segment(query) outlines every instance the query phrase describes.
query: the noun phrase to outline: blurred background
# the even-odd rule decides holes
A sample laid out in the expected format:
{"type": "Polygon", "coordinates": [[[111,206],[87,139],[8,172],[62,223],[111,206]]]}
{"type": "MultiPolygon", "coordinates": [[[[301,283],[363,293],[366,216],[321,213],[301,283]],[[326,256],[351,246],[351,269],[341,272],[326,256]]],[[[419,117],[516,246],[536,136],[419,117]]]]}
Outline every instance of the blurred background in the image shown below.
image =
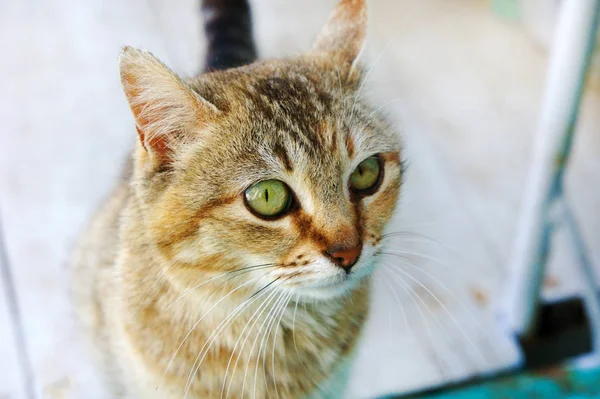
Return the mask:
{"type": "MultiPolygon", "coordinates": [[[[489,375],[515,364],[519,352],[494,321],[493,308],[505,281],[542,99],[549,54],[560,0],[371,0],[367,92],[401,127],[409,167],[398,214],[392,229],[411,233],[389,241],[411,263],[401,275],[378,272],[372,313],[354,371],[347,397],[368,398],[434,387],[478,375],[489,375]]],[[[205,43],[197,0],[1,0],[0,7],[0,266],[0,399],[91,398],[99,393],[75,328],[68,297],[69,272],[66,262],[75,239],[100,202],[107,196],[136,137],[133,120],[120,87],[116,60],[124,44],[150,50],[178,73],[190,77],[201,70],[205,43]]],[[[566,183],[567,194],[580,221],[594,264],[600,266],[600,64],[597,51],[586,89],[566,183]]],[[[335,4],[335,0],[252,0],[256,39],[262,58],[290,55],[308,49],[335,4]]],[[[581,290],[582,278],[574,271],[575,257],[560,229],[553,241],[550,269],[544,281],[544,296],[558,299],[581,290]]]]}

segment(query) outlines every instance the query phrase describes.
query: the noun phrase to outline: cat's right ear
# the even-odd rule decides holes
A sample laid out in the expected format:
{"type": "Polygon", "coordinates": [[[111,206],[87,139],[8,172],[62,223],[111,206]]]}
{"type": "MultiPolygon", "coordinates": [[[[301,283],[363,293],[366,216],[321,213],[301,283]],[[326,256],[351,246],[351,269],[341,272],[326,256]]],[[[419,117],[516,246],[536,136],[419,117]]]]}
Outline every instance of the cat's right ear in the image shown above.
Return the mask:
{"type": "Polygon", "coordinates": [[[209,123],[218,116],[219,110],[212,104],[204,99],[178,77],[167,67],[150,53],[125,46],[119,60],[121,82],[128,102],[134,116],[141,146],[147,151],[154,166],[163,166],[171,160],[172,152],[177,144],[185,140],[186,135],[209,123]]]}
{"type": "Polygon", "coordinates": [[[357,67],[362,51],[365,45],[367,28],[367,9],[366,0],[338,0],[338,3],[326,24],[321,30],[313,47],[313,51],[317,53],[323,53],[333,57],[344,66],[348,68],[347,73],[349,78],[356,77],[357,67]]]}

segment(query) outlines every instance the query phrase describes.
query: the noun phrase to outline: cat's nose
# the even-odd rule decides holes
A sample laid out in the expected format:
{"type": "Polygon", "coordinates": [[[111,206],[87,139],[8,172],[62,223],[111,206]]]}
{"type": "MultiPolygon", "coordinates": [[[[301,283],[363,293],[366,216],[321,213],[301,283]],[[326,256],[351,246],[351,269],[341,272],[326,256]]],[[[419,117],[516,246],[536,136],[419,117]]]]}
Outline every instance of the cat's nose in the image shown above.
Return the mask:
{"type": "Polygon", "coordinates": [[[338,265],[345,269],[347,273],[351,271],[350,270],[356,262],[361,252],[362,248],[362,244],[351,247],[346,247],[337,245],[331,247],[327,249],[326,253],[329,258],[338,265]]]}

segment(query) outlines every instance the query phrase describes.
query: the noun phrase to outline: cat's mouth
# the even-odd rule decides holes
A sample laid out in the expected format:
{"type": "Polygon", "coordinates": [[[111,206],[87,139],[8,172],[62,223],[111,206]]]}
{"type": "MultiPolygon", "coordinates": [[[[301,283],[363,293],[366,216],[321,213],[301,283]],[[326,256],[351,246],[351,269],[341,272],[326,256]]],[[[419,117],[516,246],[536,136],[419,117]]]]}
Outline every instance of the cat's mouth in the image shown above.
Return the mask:
{"type": "Polygon", "coordinates": [[[301,296],[311,299],[330,299],[347,295],[351,293],[359,284],[363,279],[371,274],[374,266],[370,263],[361,265],[349,273],[340,273],[330,277],[303,283],[296,286],[293,290],[301,296]]]}
{"type": "Polygon", "coordinates": [[[281,288],[308,300],[315,299],[325,300],[345,296],[351,293],[359,286],[362,281],[373,273],[376,263],[375,248],[371,246],[365,246],[359,260],[349,271],[324,258],[316,258],[308,261],[300,267],[290,268],[285,268],[279,276],[282,280],[281,288]]]}
{"type": "Polygon", "coordinates": [[[347,295],[352,292],[360,280],[349,276],[347,276],[335,281],[323,281],[316,284],[306,285],[301,286],[295,289],[295,291],[300,297],[304,297],[310,299],[330,299],[347,295]]]}

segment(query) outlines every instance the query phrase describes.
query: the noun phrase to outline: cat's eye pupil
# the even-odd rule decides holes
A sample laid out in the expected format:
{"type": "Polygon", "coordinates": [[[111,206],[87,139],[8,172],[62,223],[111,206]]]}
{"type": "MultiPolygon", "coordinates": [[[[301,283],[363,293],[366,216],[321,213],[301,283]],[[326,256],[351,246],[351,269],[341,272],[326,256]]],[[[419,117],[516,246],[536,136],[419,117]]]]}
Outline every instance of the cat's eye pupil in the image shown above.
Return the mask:
{"type": "Polygon", "coordinates": [[[376,188],[380,180],[381,170],[380,160],[376,157],[369,157],[360,163],[351,175],[349,184],[351,189],[355,192],[364,195],[372,194],[376,188]]]}
{"type": "Polygon", "coordinates": [[[259,216],[269,218],[278,217],[287,212],[290,206],[292,197],[289,187],[284,183],[278,180],[265,180],[257,183],[248,188],[244,194],[245,203],[251,212],[259,216]]]}

